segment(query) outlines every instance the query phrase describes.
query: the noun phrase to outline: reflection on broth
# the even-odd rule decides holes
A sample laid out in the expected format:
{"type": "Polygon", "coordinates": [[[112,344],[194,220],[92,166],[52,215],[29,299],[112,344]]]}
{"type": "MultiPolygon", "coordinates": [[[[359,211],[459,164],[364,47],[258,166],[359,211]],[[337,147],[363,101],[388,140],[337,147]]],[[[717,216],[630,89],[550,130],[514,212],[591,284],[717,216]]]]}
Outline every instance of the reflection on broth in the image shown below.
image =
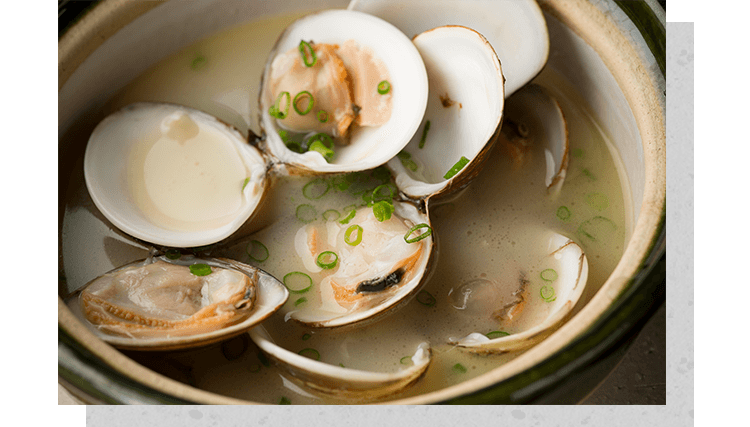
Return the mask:
{"type": "MultiPolygon", "coordinates": [[[[324,363],[369,371],[394,372],[404,367],[404,361],[422,341],[431,343],[434,358],[423,379],[394,399],[424,393],[472,379],[519,356],[523,351],[482,357],[457,348],[449,343],[473,332],[498,335],[518,333],[547,315],[553,295],[543,288],[555,282],[542,272],[557,269],[546,256],[550,231],[571,238],[581,246],[589,259],[588,282],[576,309],[580,310],[606,280],[620,258],[630,226],[619,173],[620,164],[606,138],[568,84],[548,68],[534,80],[558,98],[568,121],[571,151],[567,177],[558,195],[548,195],[545,183],[545,156],[539,146],[530,147],[527,163],[518,169],[503,149],[494,149],[475,181],[459,195],[430,207],[430,218],[438,251],[422,293],[382,321],[344,331],[313,329],[285,319],[287,314],[316,303],[314,289],[322,278],[312,273],[313,289],[305,294],[292,294],[283,309],[262,324],[277,344],[295,353],[313,349],[324,363]]],[[[148,100],[181,104],[206,111],[242,130],[258,133],[256,102],[262,65],[277,34],[297,16],[287,16],[244,25],[218,34],[189,47],[154,66],[113,97],[102,116],[132,102],[148,100]]],[[[215,393],[266,403],[346,403],[318,397],[287,380],[245,335],[218,345],[195,350],[167,353],[126,353],[140,363],[177,380],[215,393]]],[[[361,193],[333,188],[319,198],[306,197],[303,190],[315,178],[277,177],[253,233],[210,248],[211,255],[228,257],[260,268],[280,279],[291,272],[307,270],[294,248],[295,235],[305,224],[296,213],[302,203],[316,208],[316,224],[325,224],[324,211],[335,210],[341,215],[349,205],[366,203],[361,193]]],[[[144,253],[122,242],[126,255],[83,262],[77,254],[84,245],[90,253],[111,252],[111,239],[125,240],[112,231],[84,195],[67,203],[63,225],[63,253],[69,292],[118,265],[122,257],[143,258],[144,253]]],[[[82,180],[74,182],[72,191],[85,192],[82,180]]]]}

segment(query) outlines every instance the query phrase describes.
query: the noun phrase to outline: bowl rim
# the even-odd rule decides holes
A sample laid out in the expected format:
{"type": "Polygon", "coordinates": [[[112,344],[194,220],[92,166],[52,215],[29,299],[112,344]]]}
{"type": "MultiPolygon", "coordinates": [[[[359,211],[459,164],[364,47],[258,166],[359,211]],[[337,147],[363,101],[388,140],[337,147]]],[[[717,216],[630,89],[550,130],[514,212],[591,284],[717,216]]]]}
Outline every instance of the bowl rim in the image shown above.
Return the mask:
{"type": "MultiPolygon", "coordinates": [[[[642,236],[638,241],[629,241],[626,251],[642,254],[625,269],[619,263],[615,271],[622,270],[627,274],[617,280],[616,293],[608,297],[606,307],[584,332],[573,334],[574,338],[517,374],[478,389],[474,387],[460,387],[465,391],[444,393],[440,391],[388,403],[424,403],[424,396],[432,397],[427,401],[463,404],[490,403],[529,403],[542,401],[573,376],[636,334],[645,322],[644,315],[650,314],[664,301],[666,238],[666,180],[660,175],[655,193],[647,203],[645,192],[643,205],[661,213],[657,218],[651,218],[646,225],[640,217],[632,236],[642,236]]],[[[123,356],[103,342],[82,342],[76,339],[87,333],[58,298],[58,379],[86,402],[100,403],[190,404],[197,403],[246,404],[250,402],[196,389],[160,375],[123,356]]],[[[159,4],[116,0],[107,2],[98,1],[77,13],[59,35],[58,83],[60,88],[85,58],[99,46],[95,43],[83,43],[82,39],[96,29],[106,32],[99,42],[159,4]]],[[[615,24],[607,20],[595,6],[583,0],[571,0],[565,11],[559,10],[556,0],[542,0],[541,5],[544,10],[570,27],[602,55],[596,44],[591,42],[593,27],[585,18],[599,17],[598,23],[615,32],[627,43],[615,24]],[[569,9],[583,10],[571,17],[569,9]]],[[[652,3],[615,1],[615,4],[632,19],[636,15],[648,20],[648,25],[636,26],[659,64],[663,76],[665,25],[662,17],[654,12],[652,3]]],[[[638,121],[644,146],[648,140],[664,148],[666,144],[663,105],[664,95],[655,93],[647,101],[659,113],[652,134],[645,134],[638,121]]],[[[644,94],[630,94],[640,98],[644,94]]]]}

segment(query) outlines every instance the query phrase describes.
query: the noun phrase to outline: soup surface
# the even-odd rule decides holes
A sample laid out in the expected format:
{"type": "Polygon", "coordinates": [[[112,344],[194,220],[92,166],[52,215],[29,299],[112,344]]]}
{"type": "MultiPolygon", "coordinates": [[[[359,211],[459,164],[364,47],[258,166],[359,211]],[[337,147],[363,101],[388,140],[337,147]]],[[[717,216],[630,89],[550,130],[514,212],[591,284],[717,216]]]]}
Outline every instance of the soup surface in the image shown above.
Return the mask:
{"type": "MultiPolygon", "coordinates": [[[[545,160],[541,147],[533,147],[525,164],[517,169],[501,145],[495,147],[479,176],[468,188],[449,200],[429,201],[430,217],[437,243],[437,254],[424,289],[434,300],[414,299],[390,316],[371,325],[342,332],[308,329],[285,319],[285,315],[313,303],[314,295],[291,295],[284,309],[263,324],[276,343],[294,352],[315,348],[322,362],[370,371],[391,372],[401,369],[403,357],[413,355],[420,342],[430,343],[434,358],[423,379],[394,399],[428,392],[477,377],[524,353],[518,352],[486,356],[471,354],[450,344],[451,339],[498,330],[512,334],[533,324],[548,314],[540,290],[544,284],[539,274],[551,266],[545,260],[548,237],[555,231],[574,240],[585,250],[589,265],[588,281],[576,311],[589,301],[610,274],[622,254],[632,219],[625,214],[631,212],[620,176],[622,168],[611,144],[581,103],[574,88],[548,67],[533,81],[549,90],[561,103],[569,128],[571,157],[565,182],[559,195],[548,195],[545,185],[545,160]],[[532,300],[516,322],[504,324],[484,315],[482,301],[489,296],[505,302],[525,282],[532,300]]],[[[165,59],[126,86],[98,113],[98,120],[128,104],[139,101],[161,101],[186,105],[209,113],[245,132],[259,133],[257,104],[261,71],[277,35],[298,16],[284,16],[251,23],[216,34],[165,59]]],[[[232,397],[273,404],[283,400],[296,404],[344,403],[321,398],[294,384],[264,358],[246,334],[219,345],[188,351],[161,353],[125,353],[138,362],[165,375],[196,387],[232,397]]],[[[294,249],[295,234],[305,225],[294,213],[301,203],[312,205],[320,213],[362,201],[359,196],[333,189],[318,199],[306,198],[302,190],[313,178],[276,176],[260,215],[225,242],[205,249],[212,255],[229,257],[261,268],[279,278],[293,271],[304,271],[304,265],[294,249]],[[261,250],[256,242],[260,242],[268,249],[268,256],[261,250]]],[[[99,213],[87,194],[80,164],[74,168],[65,196],[66,204],[62,228],[61,295],[66,295],[113,268],[147,256],[148,247],[118,231],[99,213]]],[[[83,147],[94,123],[83,124],[67,135],[71,146],[83,147]]],[[[321,225],[325,220],[320,214],[315,221],[321,225]]]]}

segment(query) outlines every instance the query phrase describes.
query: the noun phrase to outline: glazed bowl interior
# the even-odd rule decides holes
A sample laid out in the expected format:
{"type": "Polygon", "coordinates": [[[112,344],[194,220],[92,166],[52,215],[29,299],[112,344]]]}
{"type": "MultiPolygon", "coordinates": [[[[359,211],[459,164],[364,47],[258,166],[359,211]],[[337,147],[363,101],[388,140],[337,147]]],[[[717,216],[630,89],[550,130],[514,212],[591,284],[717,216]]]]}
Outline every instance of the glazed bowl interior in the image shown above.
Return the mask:
{"type": "MultiPolygon", "coordinates": [[[[609,3],[561,0],[542,1],[550,35],[551,49],[547,67],[552,68],[574,86],[618,154],[621,161],[620,176],[628,210],[627,246],[620,262],[600,290],[566,324],[544,341],[521,356],[481,376],[449,388],[403,400],[397,403],[434,403],[467,395],[492,386],[543,361],[589,329],[633,283],[632,279],[652,250],[664,250],[653,246],[661,231],[665,205],[665,155],[663,79],[642,41],[630,39],[626,19],[622,13],[603,13],[609,3]]],[[[65,209],[66,187],[80,161],[88,134],[102,117],[99,111],[111,96],[140,74],[165,57],[220,30],[265,17],[330,8],[346,8],[347,0],[311,0],[295,2],[256,2],[239,0],[192,2],[169,1],[164,3],[115,1],[98,4],[63,36],[60,42],[59,69],[59,139],[61,190],[61,217],[65,209]]],[[[59,325],[78,343],[135,382],[170,396],[201,403],[240,403],[236,400],[200,390],[172,380],[143,367],[97,339],[60,302],[59,325]]],[[[260,133],[256,117],[251,117],[240,131],[260,133]]],[[[64,238],[61,225],[61,246],[64,238]]]]}

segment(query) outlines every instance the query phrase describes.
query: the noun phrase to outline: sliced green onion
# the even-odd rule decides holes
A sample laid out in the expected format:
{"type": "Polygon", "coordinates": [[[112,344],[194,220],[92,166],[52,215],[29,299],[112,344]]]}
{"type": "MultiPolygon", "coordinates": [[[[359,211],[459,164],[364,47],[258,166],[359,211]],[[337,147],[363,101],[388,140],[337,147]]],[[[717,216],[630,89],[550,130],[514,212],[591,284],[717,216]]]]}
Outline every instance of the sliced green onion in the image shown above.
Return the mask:
{"type": "Polygon", "coordinates": [[[282,396],[278,404],[281,405],[291,405],[291,401],[286,397],[282,396]]]}
{"type": "Polygon", "coordinates": [[[408,169],[414,171],[418,170],[418,165],[412,160],[411,159],[411,154],[408,152],[403,150],[397,154],[397,156],[400,160],[403,166],[408,169]]]}
{"type": "Polygon", "coordinates": [[[309,147],[309,151],[314,151],[320,153],[324,158],[328,162],[332,161],[335,154],[331,148],[327,147],[319,140],[316,140],[311,143],[309,147]]]}
{"type": "Polygon", "coordinates": [[[449,179],[453,177],[469,163],[469,161],[466,157],[462,156],[458,162],[444,175],[444,179],[449,179]]]}
{"type": "Polygon", "coordinates": [[[346,191],[353,182],[348,178],[350,174],[345,175],[339,175],[335,176],[332,180],[332,184],[334,188],[335,188],[339,191],[346,191]]]}
{"type": "Polygon", "coordinates": [[[421,290],[416,296],[416,300],[421,304],[426,305],[424,306],[430,307],[434,306],[436,303],[436,299],[428,292],[424,290],[421,290]]]}
{"type": "Polygon", "coordinates": [[[586,176],[591,181],[596,181],[597,179],[595,175],[587,169],[585,168],[583,169],[582,170],[582,174],[586,176]]]}
{"type": "Polygon", "coordinates": [[[405,356],[400,359],[400,363],[404,365],[409,365],[413,363],[412,356],[405,356]]]}
{"type": "Polygon", "coordinates": [[[165,256],[169,259],[172,260],[176,260],[180,258],[181,258],[181,252],[175,249],[170,249],[165,252],[165,256]]]}
{"type": "Polygon", "coordinates": [[[382,222],[390,219],[395,209],[394,205],[389,201],[384,200],[374,203],[372,207],[375,218],[380,222],[382,222]]]}
{"type": "Polygon", "coordinates": [[[569,209],[565,206],[560,206],[557,211],[556,214],[559,220],[566,221],[570,219],[571,213],[569,209]]]}
{"type": "Polygon", "coordinates": [[[253,373],[259,372],[261,368],[261,365],[257,364],[253,364],[248,367],[248,370],[253,373]]]}
{"type": "Polygon", "coordinates": [[[356,210],[357,209],[357,205],[353,204],[347,206],[342,209],[343,212],[347,212],[349,211],[356,210]]]}
{"type": "Polygon", "coordinates": [[[392,177],[390,172],[386,166],[380,166],[375,169],[371,172],[372,177],[384,183],[390,183],[392,177]]]}
{"type": "Polygon", "coordinates": [[[319,110],[317,114],[317,120],[321,123],[325,123],[327,122],[329,118],[329,114],[324,110],[319,110]]]}
{"type": "Polygon", "coordinates": [[[189,266],[189,269],[192,274],[196,276],[204,276],[208,275],[212,273],[211,267],[206,264],[198,263],[189,266]]]}
{"type": "Polygon", "coordinates": [[[494,331],[487,333],[486,336],[491,339],[494,339],[510,335],[509,333],[502,331],[494,331]]]}
{"type": "Polygon", "coordinates": [[[601,216],[597,216],[580,224],[578,230],[578,234],[593,241],[607,241],[612,235],[617,228],[613,221],[601,216]]]}
{"type": "Polygon", "coordinates": [[[331,269],[335,267],[338,261],[338,256],[335,252],[329,251],[324,251],[318,255],[316,260],[316,264],[320,267],[324,269],[331,269]]]}
{"type": "Polygon", "coordinates": [[[307,204],[302,204],[297,207],[296,212],[296,218],[304,223],[309,223],[317,219],[317,212],[315,208],[311,205],[307,204]]]}
{"type": "Polygon", "coordinates": [[[270,366],[270,362],[262,351],[257,353],[258,360],[260,361],[263,366],[268,367],[270,366]]]}
{"type": "Polygon", "coordinates": [[[311,338],[312,336],[311,334],[307,333],[305,333],[301,338],[301,339],[306,341],[307,340],[311,338]]]}
{"type": "Polygon", "coordinates": [[[426,223],[422,223],[416,225],[409,229],[405,236],[404,235],[404,240],[408,243],[414,243],[419,241],[431,235],[432,230],[430,226],[426,223]],[[409,237],[415,232],[423,229],[427,229],[425,231],[415,237],[410,239],[409,237]]]}
{"type": "Polygon", "coordinates": [[[305,115],[311,111],[315,103],[315,100],[312,94],[308,91],[300,91],[294,98],[292,104],[295,111],[300,115],[305,115]],[[303,111],[299,110],[298,103],[306,98],[310,98],[308,99],[307,108],[303,111]]]}
{"type": "Polygon", "coordinates": [[[348,224],[350,220],[354,218],[356,214],[356,211],[353,207],[349,212],[349,213],[346,217],[339,221],[340,224],[348,224]]]}
{"type": "Polygon", "coordinates": [[[262,262],[268,259],[269,255],[268,248],[261,242],[257,240],[253,240],[247,245],[246,251],[250,259],[257,262],[262,262]]]}
{"type": "Polygon", "coordinates": [[[298,299],[297,299],[294,304],[295,306],[299,306],[299,305],[304,303],[307,302],[307,298],[306,297],[302,297],[298,299]]]}
{"type": "Polygon", "coordinates": [[[324,212],[322,216],[325,221],[333,221],[337,220],[341,216],[339,212],[333,209],[329,209],[324,212]]]}
{"type": "Polygon", "coordinates": [[[313,284],[312,278],[308,275],[302,272],[296,271],[295,272],[291,272],[285,275],[283,279],[284,284],[290,292],[297,294],[305,293],[310,290],[313,284]]]}
{"type": "Polygon", "coordinates": [[[387,183],[388,184],[383,184],[375,188],[372,193],[371,199],[374,203],[382,200],[386,200],[390,201],[396,196],[397,188],[393,184],[387,183]],[[387,193],[384,193],[383,190],[387,190],[387,193]]]}
{"type": "Polygon", "coordinates": [[[277,132],[279,136],[282,140],[284,143],[288,143],[290,139],[290,136],[289,136],[287,131],[283,129],[279,129],[277,132]]]}
{"type": "Polygon", "coordinates": [[[455,373],[457,373],[462,374],[467,372],[467,368],[462,365],[463,364],[457,363],[452,367],[452,371],[455,373]]]}
{"type": "Polygon", "coordinates": [[[316,350],[312,348],[306,348],[300,351],[297,353],[303,356],[315,360],[320,360],[320,353],[316,350]]]}
{"type": "Polygon", "coordinates": [[[307,183],[303,188],[302,191],[304,197],[310,200],[316,200],[321,198],[328,193],[331,187],[331,183],[322,178],[316,178],[307,183]]]}
{"type": "Polygon", "coordinates": [[[250,177],[246,177],[244,181],[241,190],[241,192],[243,192],[245,188],[250,181],[250,177]]]}
{"type": "Polygon", "coordinates": [[[289,107],[291,103],[291,96],[289,92],[284,91],[279,94],[274,105],[270,107],[269,112],[270,115],[278,119],[283,119],[287,117],[289,111],[289,107]],[[286,104],[283,113],[280,107],[281,105],[281,101],[283,97],[286,97],[286,104]]]}
{"type": "Polygon", "coordinates": [[[425,124],[421,138],[418,146],[421,150],[423,148],[426,140],[427,134],[429,130],[431,124],[430,120],[427,120],[425,124]]]}
{"type": "Polygon", "coordinates": [[[301,40],[299,45],[299,49],[303,62],[306,67],[310,67],[314,66],[317,60],[317,57],[315,52],[311,45],[303,40],[301,40]]]}
{"type": "Polygon", "coordinates": [[[604,194],[598,193],[591,193],[586,195],[586,203],[593,208],[599,211],[602,211],[609,207],[609,203],[608,198],[604,194]]]}
{"type": "Polygon", "coordinates": [[[554,288],[548,285],[546,285],[541,288],[540,293],[541,297],[547,302],[551,302],[556,300],[556,297],[554,288]]]}
{"type": "Polygon", "coordinates": [[[579,148],[576,148],[572,150],[572,153],[573,157],[581,158],[584,156],[584,152],[583,150],[579,148]]]}
{"type": "Polygon", "coordinates": [[[198,70],[204,67],[207,62],[207,60],[204,56],[200,55],[198,55],[192,62],[190,67],[194,70],[198,70]]]}
{"type": "Polygon", "coordinates": [[[343,363],[339,363],[339,366],[343,368],[345,368],[344,364],[343,363]]]}
{"type": "Polygon", "coordinates": [[[401,150],[397,155],[398,158],[403,159],[409,159],[411,158],[411,154],[409,152],[401,150]]]}
{"type": "Polygon", "coordinates": [[[555,281],[558,277],[558,276],[557,272],[553,269],[549,268],[551,269],[547,269],[543,270],[540,274],[540,277],[545,281],[551,282],[555,281]]]}
{"type": "Polygon", "coordinates": [[[390,90],[391,86],[389,82],[385,80],[383,80],[378,84],[377,89],[378,93],[381,94],[387,94],[390,90]]]}
{"type": "Polygon", "coordinates": [[[357,246],[362,240],[363,232],[363,228],[359,225],[351,225],[345,232],[344,239],[346,243],[352,246],[357,246]],[[356,237],[353,241],[350,236],[356,231],[357,233],[356,237]]]}
{"type": "Polygon", "coordinates": [[[301,154],[305,152],[300,143],[295,141],[290,141],[285,144],[288,149],[294,152],[301,154]]]}

